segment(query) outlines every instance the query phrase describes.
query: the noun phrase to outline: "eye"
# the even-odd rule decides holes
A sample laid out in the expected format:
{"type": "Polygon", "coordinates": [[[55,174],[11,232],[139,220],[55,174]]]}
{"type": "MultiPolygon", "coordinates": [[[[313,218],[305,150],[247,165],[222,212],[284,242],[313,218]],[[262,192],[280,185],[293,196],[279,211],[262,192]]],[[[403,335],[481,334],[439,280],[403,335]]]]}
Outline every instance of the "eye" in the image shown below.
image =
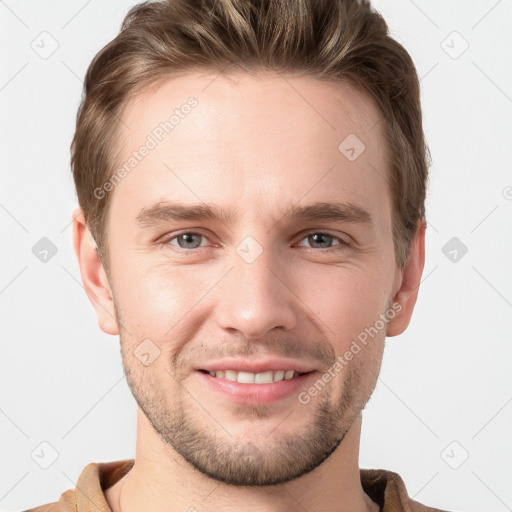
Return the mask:
{"type": "MultiPolygon", "coordinates": [[[[176,234],[168,235],[161,240],[161,245],[171,245],[183,250],[192,250],[207,246],[208,238],[203,234],[189,231],[176,234]]],[[[350,246],[349,242],[339,237],[336,237],[327,233],[320,232],[308,233],[299,243],[298,246],[302,246],[309,247],[303,243],[307,241],[311,249],[322,249],[326,251],[334,248],[337,246],[346,247],[350,246]]]]}
{"type": "Polygon", "coordinates": [[[203,235],[199,233],[191,232],[184,232],[177,235],[174,235],[167,237],[162,240],[162,244],[167,245],[173,245],[185,250],[191,249],[195,249],[204,246],[203,242],[207,241],[207,238],[203,235]],[[175,241],[178,243],[173,243],[175,241]]]}
{"type": "Polygon", "coordinates": [[[312,249],[330,249],[337,245],[344,246],[349,246],[349,243],[341,238],[330,235],[326,233],[318,232],[307,234],[298,245],[303,246],[303,241],[307,241],[313,245],[312,249]],[[318,243],[318,246],[313,246],[318,243]],[[337,241],[339,243],[332,243],[337,241]]]}

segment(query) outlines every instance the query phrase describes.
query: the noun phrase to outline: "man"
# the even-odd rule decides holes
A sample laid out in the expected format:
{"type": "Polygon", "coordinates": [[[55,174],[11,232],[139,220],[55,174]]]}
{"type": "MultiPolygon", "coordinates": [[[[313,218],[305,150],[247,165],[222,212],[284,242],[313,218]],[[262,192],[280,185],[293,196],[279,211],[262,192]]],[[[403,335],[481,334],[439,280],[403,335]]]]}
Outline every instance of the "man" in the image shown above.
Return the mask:
{"type": "Polygon", "coordinates": [[[402,334],[411,319],[424,264],[424,203],[429,158],[423,134],[417,73],[405,49],[388,36],[385,22],[366,1],[230,0],[215,1],[172,0],[136,5],[126,17],[119,35],[96,56],[88,71],[72,149],[72,166],[80,207],[74,214],[74,243],[85,288],[104,332],[119,336],[126,379],[138,404],[136,459],[88,464],[73,490],[64,491],[59,502],[31,509],[36,512],[111,510],[115,512],[264,510],[269,511],[438,511],[411,500],[398,473],[358,468],[362,410],[375,389],[386,337],[402,334]]]}

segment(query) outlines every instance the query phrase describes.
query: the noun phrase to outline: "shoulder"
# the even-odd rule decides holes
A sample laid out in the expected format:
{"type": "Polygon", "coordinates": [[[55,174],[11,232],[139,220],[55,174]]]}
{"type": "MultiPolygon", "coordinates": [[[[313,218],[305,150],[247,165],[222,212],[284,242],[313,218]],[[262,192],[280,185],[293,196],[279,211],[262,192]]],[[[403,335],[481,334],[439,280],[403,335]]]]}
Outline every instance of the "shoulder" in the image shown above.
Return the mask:
{"type": "Polygon", "coordinates": [[[76,512],[76,502],[75,491],[71,490],[67,490],[61,494],[60,498],[58,502],[54,502],[28,509],[27,509],[22,512],[76,512]]]}
{"type": "Polygon", "coordinates": [[[404,481],[398,473],[382,469],[360,469],[361,483],[364,490],[374,501],[380,505],[382,512],[392,512],[396,511],[411,512],[449,512],[422,504],[409,497],[404,481]]]}
{"type": "Polygon", "coordinates": [[[108,503],[105,496],[105,490],[111,487],[127,473],[132,467],[134,463],[134,459],[123,459],[123,460],[104,462],[91,462],[83,469],[77,481],[75,489],[67,490],[61,494],[60,499],[56,502],[47,504],[24,510],[23,512],[75,512],[89,510],[89,501],[93,499],[96,511],[101,511],[110,510],[108,503]],[[83,496],[87,496],[87,501],[83,496]]]}

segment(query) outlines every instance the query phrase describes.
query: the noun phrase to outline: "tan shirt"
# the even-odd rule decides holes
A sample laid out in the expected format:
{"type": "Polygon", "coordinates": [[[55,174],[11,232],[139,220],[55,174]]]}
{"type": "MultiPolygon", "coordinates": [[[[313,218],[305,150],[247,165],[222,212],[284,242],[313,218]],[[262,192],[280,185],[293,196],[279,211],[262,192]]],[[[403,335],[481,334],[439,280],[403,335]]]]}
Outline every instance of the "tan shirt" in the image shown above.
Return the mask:
{"type": "MultiPolygon", "coordinates": [[[[112,512],[104,496],[104,491],[121,479],[132,467],[135,459],[128,459],[105,463],[90,463],[83,470],[77,482],[75,490],[67,490],[61,496],[58,502],[40,506],[30,509],[24,512],[112,512]]],[[[381,508],[381,512],[447,512],[438,509],[425,506],[409,498],[403,481],[397,473],[379,469],[360,469],[361,483],[364,490],[381,508]]]]}

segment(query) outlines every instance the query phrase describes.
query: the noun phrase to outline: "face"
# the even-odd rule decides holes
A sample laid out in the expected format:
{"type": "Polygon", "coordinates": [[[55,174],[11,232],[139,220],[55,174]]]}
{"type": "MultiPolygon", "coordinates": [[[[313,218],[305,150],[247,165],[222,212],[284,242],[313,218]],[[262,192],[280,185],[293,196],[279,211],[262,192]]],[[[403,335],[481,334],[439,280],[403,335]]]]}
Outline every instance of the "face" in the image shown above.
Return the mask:
{"type": "Polygon", "coordinates": [[[96,308],[104,331],[120,335],[123,364],[132,394],[167,449],[175,451],[206,476],[235,485],[272,485],[295,479],[320,465],[339,445],[371,395],[379,372],[386,332],[404,313],[395,301],[403,279],[394,259],[391,198],[386,179],[388,171],[380,113],[371,99],[346,84],[331,85],[311,78],[271,74],[218,76],[198,73],[168,80],[129,103],[123,117],[120,167],[131,168],[112,189],[107,231],[109,243],[109,285],[113,298],[115,327],[103,308],[96,308]],[[165,124],[176,109],[172,129],[165,124]]]}

